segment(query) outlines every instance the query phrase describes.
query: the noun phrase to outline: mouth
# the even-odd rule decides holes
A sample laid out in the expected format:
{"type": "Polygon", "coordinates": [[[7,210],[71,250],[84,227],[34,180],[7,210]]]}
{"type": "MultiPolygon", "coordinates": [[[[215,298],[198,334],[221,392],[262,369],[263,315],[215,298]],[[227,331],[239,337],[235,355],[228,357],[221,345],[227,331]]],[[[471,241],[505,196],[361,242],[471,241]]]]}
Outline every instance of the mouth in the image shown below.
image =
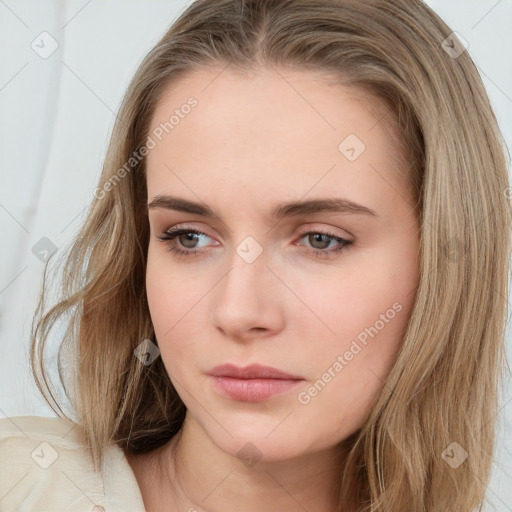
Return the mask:
{"type": "Polygon", "coordinates": [[[272,367],[254,364],[246,367],[240,367],[230,364],[224,364],[213,368],[208,374],[212,378],[215,389],[224,396],[233,400],[247,402],[261,402],[267,400],[276,395],[284,393],[291,390],[304,381],[303,377],[290,374],[272,367]]]}

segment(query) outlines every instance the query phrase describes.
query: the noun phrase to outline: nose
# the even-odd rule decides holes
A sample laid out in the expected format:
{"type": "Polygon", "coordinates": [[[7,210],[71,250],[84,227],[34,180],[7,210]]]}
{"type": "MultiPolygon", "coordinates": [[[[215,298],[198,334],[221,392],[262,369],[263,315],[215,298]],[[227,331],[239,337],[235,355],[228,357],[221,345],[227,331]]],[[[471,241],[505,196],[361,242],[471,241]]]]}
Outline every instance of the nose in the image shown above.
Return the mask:
{"type": "Polygon", "coordinates": [[[215,327],[227,337],[240,341],[245,341],[258,337],[267,337],[280,331],[284,324],[284,306],[281,302],[285,294],[281,283],[267,266],[266,260],[262,255],[251,263],[246,262],[235,253],[232,266],[214,289],[213,322],[215,327]]]}

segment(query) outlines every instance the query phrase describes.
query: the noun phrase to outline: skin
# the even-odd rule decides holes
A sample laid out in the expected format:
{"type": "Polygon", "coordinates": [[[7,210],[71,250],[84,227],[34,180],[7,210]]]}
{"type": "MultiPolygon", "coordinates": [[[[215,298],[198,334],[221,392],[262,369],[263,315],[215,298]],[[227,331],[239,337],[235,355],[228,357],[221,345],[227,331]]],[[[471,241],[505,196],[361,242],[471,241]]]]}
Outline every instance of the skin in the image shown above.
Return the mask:
{"type": "Polygon", "coordinates": [[[335,84],[322,75],[304,71],[261,69],[244,75],[219,66],[192,72],[168,89],[158,104],[150,126],[157,127],[193,95],[199,103],[147,156],[148,201],[166,194],[206,204],[220,216],[219,220],[157,207],[149,209],[150,235],[147,268],[147,292],[152,320],[164,364],[188,411],[182,431],[164,448],[161,467],[147,456],[127,456],[136,476],[148,511],[178,510],[215,511],[262,511],[338,511],[335,487],[343,460],[338,447],[362,426],[395,361],[414,301],[419,277],[419,227],[413,196],[404,177],[409,169],[402,142],[389,116],[382,120],[383,104],[363,91],[335,84]],[[258,362],[304,378],[297,388],[258,403],[233,400],[218,393],[206,371],[227,362],[243,366],[258,362]],[[275,219],[270,216],[275,203],[340,196],[373,209],[377,215],[325,212],[275,219]],[[374,325],[395,303],[402,307],[373,338],[337,372],[332,367],[362,331],[374,325]],[[367,147],[355,161],[348,160],[337,147],[350,134],[355,134],[367,147]],[[250,235],[264,251],[250,264],[235,250],[250,235]],[[159,239],[173,225],[205,231],[195,239],[182,236],[166,242],[159,239]],[[340,246],[338,239],[313,235],[324,230],[353,242],[329,257],[314,255],[314,250],[326,252],[340,246]],[[331,380],[305,404],[299,398],[330,369],[331,380]],[[244,445],[257,460],[256,465],[248,466],[237,454],[244,445]],[[180,256],[168,250],[170,246],[200,251],[199,256],[180,256]]]}

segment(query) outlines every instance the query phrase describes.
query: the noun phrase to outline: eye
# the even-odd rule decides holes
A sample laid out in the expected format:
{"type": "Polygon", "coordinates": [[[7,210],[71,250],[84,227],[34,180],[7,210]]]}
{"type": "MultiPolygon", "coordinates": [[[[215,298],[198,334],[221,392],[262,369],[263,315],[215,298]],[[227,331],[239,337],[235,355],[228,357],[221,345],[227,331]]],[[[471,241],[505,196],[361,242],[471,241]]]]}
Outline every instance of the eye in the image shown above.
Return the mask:
{"type": "MultiPolygon", "coordinates": [[[[173,227],[168,230],[159,237],[160,240],[168,245],[169,250],[180,256],[199,256],[205,252],[199,249],[202,247],[207,247],[207,243],[201,246],[196,244],[201,240],[201,237],[210,238],[207,234],[199,230],[183,226],[181,227],[173,227]],[[179,243],[178,247],[175,242],[179,243]]],[[[331,257],[342,251],[347,246],[353,242],[328,232],[316,230],[302,233],[299,239],[307,238],[308,242],[310,246],[305,245],[307,253],[312,253],[319,258],[331,257]]],[[[305,244],[301,243],[296,245],[303,245],[305,244]]]]}
{"type": "Polygon", "coordinates": [[[169,250],[181,256],[183,255],[188,256],[197,256],[201,251],[196,249],[197,245],[196,244],[200,237],[210,238],[207,234],[199,230],[185,227],[173,227],[168,230],[158,238],[168,245],[169,250]],[[174,242],[177,238],[181,246],[177,248],[174,242]]]}
{"type": "Polygon", "coordinates": [[[300,235],[301,239],[306,238],[311,247],[308,248],[308,252],[312,252],[316,257],[323,258],[334,256],[343,250],[352,243],[352,241],[335,235],[331,233],[317,230],[315,231],[311,231],[305,232],[300,235]],[[330,250],[324,250],[330,246],[330,250]],[[335,242],[333,247],[332,242],[335,242]]]}

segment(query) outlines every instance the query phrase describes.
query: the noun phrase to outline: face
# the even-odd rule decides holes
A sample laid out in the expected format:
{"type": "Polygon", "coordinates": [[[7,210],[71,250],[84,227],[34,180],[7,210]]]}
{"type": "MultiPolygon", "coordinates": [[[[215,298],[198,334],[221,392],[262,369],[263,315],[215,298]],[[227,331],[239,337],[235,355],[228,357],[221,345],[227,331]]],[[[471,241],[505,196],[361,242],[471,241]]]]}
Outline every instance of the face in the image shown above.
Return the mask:
{"type": "Polygon", "coordinates": [[[146,158],[150,231],[147,267],[147,293],[151,316],[164,365],[188,410],[186,423],[225,452],[235,454],[247,443],[253,443],[262,459],[279,460],[331,449],[362,426],[397,356],[418,285],[419,226],[413,198],[404,176],[408,169],[399,135],[390,128],[390,115],[382,120],[382,105],[362,90],[342,86],[310,72],[262,70],[244,75],[220,68],[195,71],[169,89],[159,102],[151,123],[152,148],[146,158]]]}

